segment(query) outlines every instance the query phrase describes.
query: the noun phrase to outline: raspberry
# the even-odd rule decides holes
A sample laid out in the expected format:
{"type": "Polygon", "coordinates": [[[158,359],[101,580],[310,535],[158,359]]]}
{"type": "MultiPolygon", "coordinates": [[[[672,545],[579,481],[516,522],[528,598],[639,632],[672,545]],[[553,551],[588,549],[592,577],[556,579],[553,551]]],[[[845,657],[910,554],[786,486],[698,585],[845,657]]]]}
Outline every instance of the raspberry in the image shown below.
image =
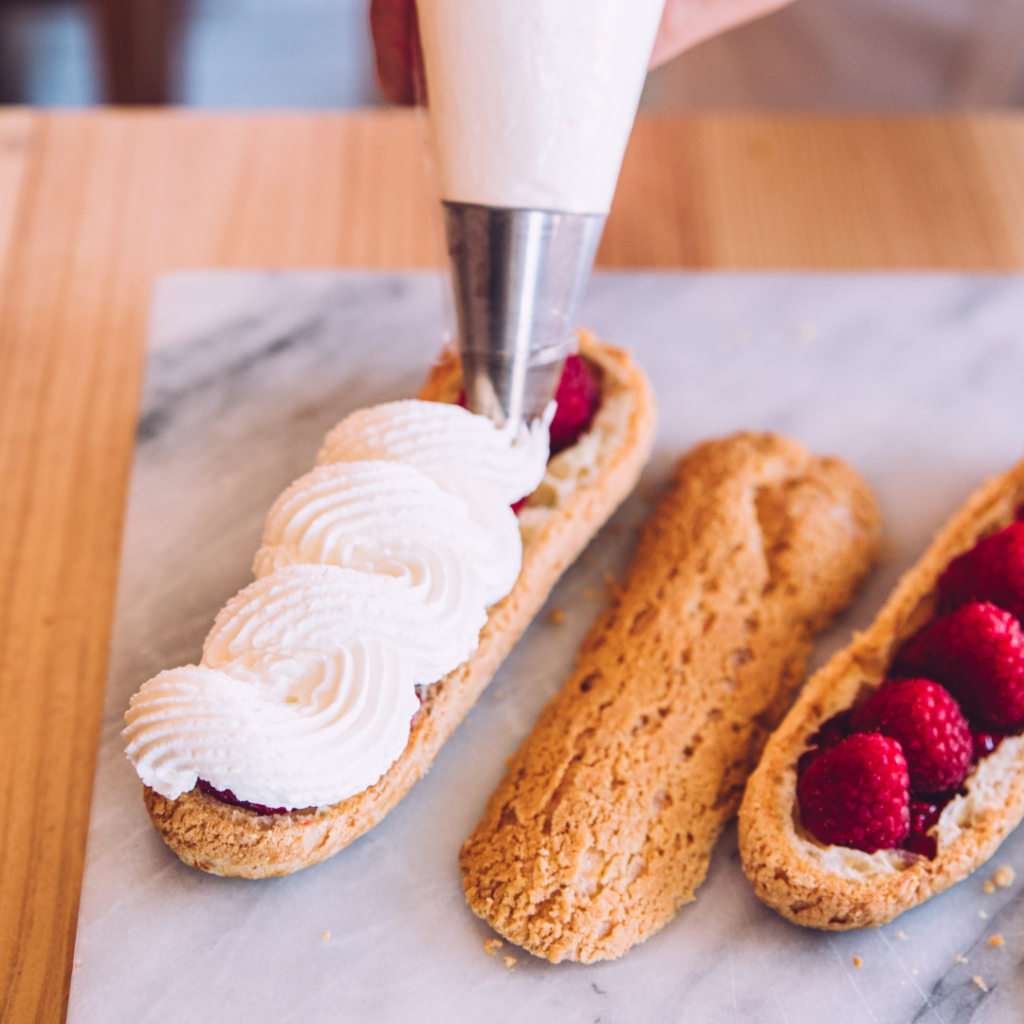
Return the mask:
{"type": "Polygon", "coordinates": [[[1020,621],[1024,622],[1024,522],[1015,522],[1003,530],[978,542],[973,549],[953,560],[939,579],[940,610],[944,613],[971,602],[988,602],[1011,613],[1020,621]]]}
{"type": "Polygon", "coordinates": [[[970,768],[973,751],[973,741],[970,728],[953,697],[940,685],[928,679],[902,679],[883,685],[854,714],[853,727],[858,732],[876,732],[899,741],[908,766],[911,789],[915,794],[934,794],[959,786],[970,768]]]}
{"type": "Polygon", "coordinates": [[[943,684],[956,699],[971,723],[990,731],[1007,731],[1024,721],[1024,631],[1012,614],[989,603],[970,603],[934,623],[910,639],[897,657],[892,670],[895,675],[928,678],[943,684]]]}
{"type": "Polygon", "coordinates": [[[596,380],[585,362],[577,355],[570,355],[565,362],[556,394],[557,410],[550,428],[550,451],[555,454],[573,445],[589,427],[600,402],[600,391],[596,380]]]}
{"type": "Polygon", "coordinates": [[[851,847],[868,853],[900,846],[909,833],[909,778],[906,762],[898,741],[878,734],[854,734],[820,756],[808,767],[798,782],[797,793],[803,825],[819,842],[851,847]]]}

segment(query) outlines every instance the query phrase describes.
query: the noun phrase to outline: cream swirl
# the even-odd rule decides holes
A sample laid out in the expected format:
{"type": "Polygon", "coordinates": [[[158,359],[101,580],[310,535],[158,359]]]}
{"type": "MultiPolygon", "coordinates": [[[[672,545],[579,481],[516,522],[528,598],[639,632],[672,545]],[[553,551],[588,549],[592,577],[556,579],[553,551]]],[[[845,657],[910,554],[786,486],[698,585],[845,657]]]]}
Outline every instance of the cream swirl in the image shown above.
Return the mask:
{"type": "Polygon", "coordinates": [[[291,485],[272,506],[253,570],[258,578],[222,608],[205,642],[201,664],[163,672],[142,686],[126,716],[127,755],[146,784],[173,800],[201,779],[246,801],[273,807],[297,808],[338,802],[374,784],[403,751],[418,702],[414,686],[433,683],[467,659],[477,646],[489,604],[501,599],[514,585],[523,558],[518,523],[508,504],[531,492],[543,477],[547,456],[547,421],[513,437],[458,406],[400,401],[351,415],[328,435],[317,468],[291,485]]]}
{"type": "Polygon", "coordinates": [[[529,429],[523,424],[514,438],[508,430],[499,429],[488,419],[451,404],[405,400],[356,411],[330,431],[317,458],[318,465],[359,460],[383,460],[404,462],[437,479],[444,486],[466,484],[490,488],[506,506],[535,490],[544,475],[548,453],[548,429],[554,406],[543,420],[535,421],[529,429]]]}
{"type": "Polygon", "coordinates": [[[458,552],[481,580],[485,605],[493,604],[510,590],[521,568],[521,546],[517,521],[509,507],[494,500],[481,502],[472,492],[464,500],[410,465],[381,461],[360,461],[321,466],[294,482],[277,500],[268,515],[262,545],[255,557],[253,571],[258,578],[286,565],[317,563],[344,566],[372,573],[408,575],[408,558],[422,559],[424,546],[458,552]]]}
{"type": "Polygon", "coordinates": [[[163,671],[134,695],[126,719],[127,753],[145,783],[172,800],[192,789],[200,778],[244,800],[274,807],[304,807],[335,802],[364,790],[378,780],[404,749],[418,703],[407,664],[398,652],[372,640],[328,651],[305,648],[282,648],[241,659],[220,670],[201,665],[163,671]]]}
{"type": "Polygon", "coordinates": [[[477,578],[454,550],[438,545],[406,556],[403,575],[379,574],[330,565],[289,565],[255,581],[232,598],[219,614],[204,644],[202,663],[217,669],[257,652],[302,646],[329,651],[362,640],[372,640],[402,652],[411,665],[414,685],[431,684],[467,659],[475,649],[486,615],[477,578]]]}

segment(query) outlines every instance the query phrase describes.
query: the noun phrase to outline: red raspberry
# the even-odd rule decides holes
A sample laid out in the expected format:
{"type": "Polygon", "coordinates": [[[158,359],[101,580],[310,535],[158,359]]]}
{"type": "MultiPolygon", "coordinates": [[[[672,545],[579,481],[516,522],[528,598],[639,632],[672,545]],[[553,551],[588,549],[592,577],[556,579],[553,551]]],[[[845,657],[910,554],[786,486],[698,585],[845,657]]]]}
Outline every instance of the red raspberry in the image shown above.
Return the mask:
{"type": "Polygon", "coordinates": [[[971,723],[991,731],[1007,731],[1024,721],[1024,631],[1012,614],[988,603],[970,603],[934,623],[913,637],[898,655],[893,667],[894,675],[929,678],[943,684],[956,699],[971,723]]]}
{"type": "Polygon", "coordinates": [[[847,846],[870,853],[900,846],[909,833],[909,779],[907,766],[898,741],[878,734],[856,734],[844,740],[810,764],[798,782],[797,793],[803,826],[821,843],[847,846]]]}
{"type": "Polygon", "coordinates": [[[1020,621],[1024,622],[1024,522],[1015,522],[1003,530],[978,542],[973,549],[953,560],[939,579],[940,609],[945,613],[970,602],[988,602],[1011,613],[1020,621]]]}
{"type": "Polygon", "coordinates": [[[899,741],[909,769],[911,789],[915,794],[935,794],[959,786],[970,769],[973,751],[973,741],[970,728],[953,697],[940,685],[927,679],[905,679],[883,685],[854,714],[853,727],[856,732],[877,732],[899,741]]]}
{"type": "Polygon", "coordinates": [[[583,359],[577,355],[570,355],[565,362],[556,394],[557,410],[550,428],[550,451],[555,454],[575,444],[579,437],[589,429],[593,416],[600,403],[600,389],[591,371],[583,359]]]}

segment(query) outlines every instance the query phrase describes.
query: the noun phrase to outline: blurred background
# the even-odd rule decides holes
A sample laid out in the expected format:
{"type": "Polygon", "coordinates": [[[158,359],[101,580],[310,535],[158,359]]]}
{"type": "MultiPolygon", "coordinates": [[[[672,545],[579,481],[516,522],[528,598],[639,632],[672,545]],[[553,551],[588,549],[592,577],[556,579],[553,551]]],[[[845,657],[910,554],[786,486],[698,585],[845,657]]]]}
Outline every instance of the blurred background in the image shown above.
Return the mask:
{"type": "MultiPolygon", "coordinates": [[[[382,103],[374,78],[365,0],[0,0],[0,102],[71,106],[104,102],[177,103],[206,107],[346,107],[382,103]]],[[[799,0],[791,7],[697,47],[649,75],[642,106],[653,110],[722,109],[906,110],[1024,106],[1024,0],[799,0]]]]}

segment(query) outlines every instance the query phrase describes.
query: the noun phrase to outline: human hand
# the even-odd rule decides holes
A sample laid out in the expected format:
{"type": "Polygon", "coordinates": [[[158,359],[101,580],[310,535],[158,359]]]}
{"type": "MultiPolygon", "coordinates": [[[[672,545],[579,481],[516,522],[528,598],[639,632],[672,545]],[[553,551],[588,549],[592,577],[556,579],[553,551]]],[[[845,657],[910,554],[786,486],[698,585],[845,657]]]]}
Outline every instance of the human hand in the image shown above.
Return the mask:
{"type": "MultiPolygon", "coordinates": [[[[651,58],[651,68],[664,63],[690,47],[718,33],[784,6],[792,0],[667,0],[651,58]]],[[[416,97],[414,68],[420,67],[418,27],[414,0],[370,0],[370,22],[376,55],[378,77],[385,96],[394,103],[413,104],[416,97]]]]}

